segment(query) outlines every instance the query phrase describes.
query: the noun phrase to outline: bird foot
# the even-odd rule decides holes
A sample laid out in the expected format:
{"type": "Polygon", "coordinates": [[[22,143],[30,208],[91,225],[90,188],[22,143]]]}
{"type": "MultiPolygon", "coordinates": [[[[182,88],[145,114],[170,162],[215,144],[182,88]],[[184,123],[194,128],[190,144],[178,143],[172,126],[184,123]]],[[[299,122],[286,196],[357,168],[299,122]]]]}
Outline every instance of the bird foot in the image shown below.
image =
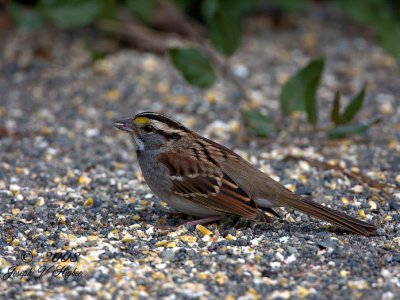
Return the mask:
{"type": "Polygon", "coordinates": [[[189,216],[188,215],[184,213],[180,212],[169,212],[166,214],[170,217],[177,217],[181,218],[189,216]]]}
{"type": "Polygon", "coordinates": [[[221,220],[225,217],[223,216],[212,216],[214,217],[203,218],[196,220],[190,221],[183,224],[181,225],[184,226],[190,226],[201,225],[217,221],[221,220]]]}

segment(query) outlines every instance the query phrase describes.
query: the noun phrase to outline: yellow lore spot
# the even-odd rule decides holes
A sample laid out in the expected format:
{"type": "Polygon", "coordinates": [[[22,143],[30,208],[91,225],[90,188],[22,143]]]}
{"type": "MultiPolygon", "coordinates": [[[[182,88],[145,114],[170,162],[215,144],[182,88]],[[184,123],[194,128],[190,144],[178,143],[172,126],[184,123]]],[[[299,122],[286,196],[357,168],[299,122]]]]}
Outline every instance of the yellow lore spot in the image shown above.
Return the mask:
{"type": "Polygon", "coordinates": [[[139,117],[135,118],[133,122],[136,124],[143,125],[149,123],[149,119],[145,117],[139,117]]]}

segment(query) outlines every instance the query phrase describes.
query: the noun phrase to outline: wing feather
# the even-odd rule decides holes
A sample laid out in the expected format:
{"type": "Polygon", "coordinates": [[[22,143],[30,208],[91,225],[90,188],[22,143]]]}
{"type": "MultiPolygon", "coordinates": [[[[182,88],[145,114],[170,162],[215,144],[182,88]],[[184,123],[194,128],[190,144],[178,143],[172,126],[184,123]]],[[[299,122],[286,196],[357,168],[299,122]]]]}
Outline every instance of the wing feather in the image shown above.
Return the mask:
{"type": "Polygon", "coordinates": [[[215,162],[206,159],[210,154],[200,155],[207,150],[202,149],[203,144],[199,144],[197,149],[192,151],[197,155],[190,155],[192,152],[182,151],[175,153],[162,153],[159,157],[158,162],[164,165],[168,170],[170,174],[172,182],[172,191],[176,194],[186,198],[186,199],[204,207],[226,213],[245,217],[249,219],[255,219],[259,218],[259,211],[254,201],[249,194],[244,191],[229,175],[223,172],[215,162]],[[203,159],[195,159],[200,156],[203,159]]]}

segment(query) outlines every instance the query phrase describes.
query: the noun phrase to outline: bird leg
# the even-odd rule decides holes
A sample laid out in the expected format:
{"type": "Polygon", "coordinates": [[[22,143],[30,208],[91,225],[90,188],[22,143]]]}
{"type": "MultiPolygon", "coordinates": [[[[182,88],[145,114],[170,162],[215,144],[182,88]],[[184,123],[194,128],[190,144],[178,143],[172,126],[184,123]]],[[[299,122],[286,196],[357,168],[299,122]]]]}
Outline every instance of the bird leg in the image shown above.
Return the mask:
{"type": "Polygon", "coordinates": [[[181,225],[188,226],[192,226],[205,224],[221,220],[225,217],[223,216],[211,216],[213,217],[203,218],[196,220],[190,221],[183,224],[181,225]]]}

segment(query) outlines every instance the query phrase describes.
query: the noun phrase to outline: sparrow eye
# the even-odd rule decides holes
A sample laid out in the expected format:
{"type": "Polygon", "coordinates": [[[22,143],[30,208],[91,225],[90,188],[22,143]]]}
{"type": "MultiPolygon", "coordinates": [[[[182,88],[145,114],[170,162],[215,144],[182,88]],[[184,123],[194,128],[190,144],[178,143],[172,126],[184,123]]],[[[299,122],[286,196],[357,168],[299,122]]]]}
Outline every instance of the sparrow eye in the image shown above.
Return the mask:
{"type": "Polygon", "coordinates": [[[154,129],[155,128],[151,125],[145,125],[143,128],[143,130],[147,133],[149,133],[153,131],[154,129]]]}

